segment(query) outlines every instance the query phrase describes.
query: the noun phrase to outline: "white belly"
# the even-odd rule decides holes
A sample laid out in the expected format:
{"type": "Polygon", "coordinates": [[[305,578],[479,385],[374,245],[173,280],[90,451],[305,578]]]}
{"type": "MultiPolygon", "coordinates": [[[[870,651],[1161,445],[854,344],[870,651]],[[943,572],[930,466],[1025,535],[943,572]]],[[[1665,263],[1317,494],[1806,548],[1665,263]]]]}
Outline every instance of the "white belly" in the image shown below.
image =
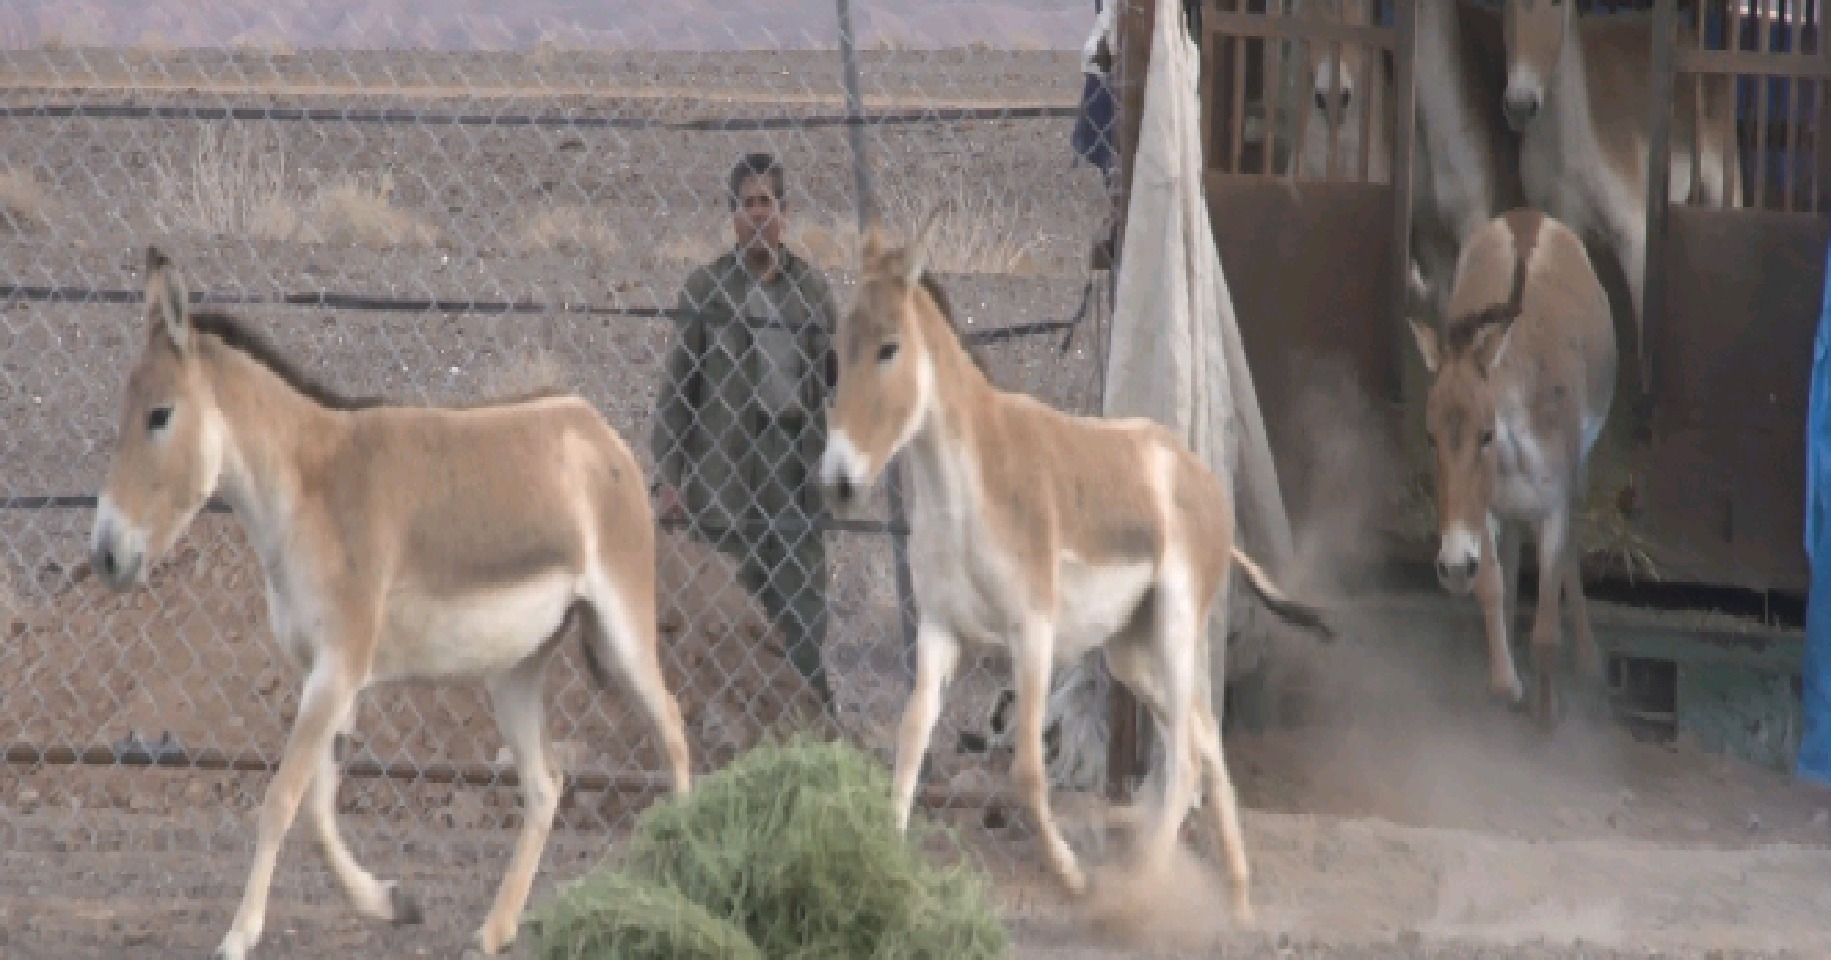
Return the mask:
{"type": "Polygon", "coordinates": [[[1128,624],[1156,578],[1155,565],[1143,563],[1092,565],[1071,554],[1064,554],[1058,565],[1058,606],[1056,663],[1063,664],[1078,660],[1088,649],[1103,643],[1128,624]]]}
{"type": "Polygon", "coordinates": [[[373,677],[378,681],[411,677],[436,678],[474,677],[508,668],[528,656],[552,635],[579,594],[572,575],[558,573],[529,582],[454,599],[433,599],[406,590],[391,597],[383,641],[377,653],[373,677]]]}

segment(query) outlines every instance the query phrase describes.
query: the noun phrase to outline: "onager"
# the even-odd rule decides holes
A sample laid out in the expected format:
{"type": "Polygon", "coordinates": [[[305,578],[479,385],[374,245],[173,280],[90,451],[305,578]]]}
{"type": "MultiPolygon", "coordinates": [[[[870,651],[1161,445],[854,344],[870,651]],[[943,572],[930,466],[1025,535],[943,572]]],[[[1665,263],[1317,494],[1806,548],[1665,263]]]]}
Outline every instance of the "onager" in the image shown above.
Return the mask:
{"type": "MultiPolygon", "coordinates": [[[[1641,12],[1582,15],[1571,0],[1504,0],[1507,82],[1503,98],[1506,121],[1521,137],[1520,171],[1527,203],[1564,222],[1587,241],[1611,248],[1624,274],[1635,314],[1638,347],[1644,347],[1644,290],[1653,39],[1651,13],[1641,12]]],[[[1714,75],[1691,87],[1690,109],[1674,109],[1670,137],[1670,202],[1677,204],[1692,200],[1693,158],[1698,156],[1700,199],[1711,206],[1740,206],[1742,193],[1734,118],[1734,92],[1728,76],[1714,75]]],[[[1680,49],[1698,47],[1695,24],[1680,18],[1675,42],[1680,49]]],[[[1677,87],[1675,101],[1685,103],[1684,87],[1677,87]]]]}
{"type": "Polygon", "coordinates": [[[100,578],[119,592],[138,586],[211,496],[220,490],[260,558],[275,639],[306,671],[298,712],[260,811],[256,849],[240,907],[215,957],[240,960],[259,942],[276,855],[302,800],[322,853],[354,908],[366,917],[418,923],[421,910],[398,885],[380,882],[354,860],[335,827],[333,734],[347,728],[358,692],[385,681],[482,679],[518,772],[525,805],[523,825],[493,906],[476,935],[476,947],[491,955],[512,942],[559,801],[562,779],[543,726],[542,672],[567,628],[576,622],[590,671],[606,686],[614,664],[658,729],[677,794],[689,789],[689,758],[680,713],[660,670],[656,644],[653,522],[639,465],[610,425],[579,397],[549,393],[462,409],[396,406],[339,397],[300,373],[255,332],[233,317],[190,312],[186,284],[160,249],[146,254],[147,339],[125,385],[118,440],[92,532],[91,561],[100,578]]]}
{"type": "MultiPolygon", "coordinates": [[[[1419,0],[1416,6],[1414,143],[1412,171],[1411,293],[1424,298],[1433,317],[1441,317],[1460,253],[1470,237],[1498,213],[1523,203],[1517,135],[1508,127],[1499,100],[1506,86],[1504,40],[1500,13],[1472,0],[1419,0]]],[[[1339,55],[1325,41],[1312,41],[1315,101],[1307,111],[1300,170],[1306,179],[1326,177],[1328,115],[1332,107],[1341,115],[1338,169],[1358,170],[1360,113],[1374,108],[1369,182],[1390,182],[1390,132],[1396,116],[1394,78],[1386,65],[1371,71],[1364,49],[1344,44],[1339,55]]],[[[1306,6],[1303,16],[1335,26],[1367,26],[1370,22],[1368,0],[1323,0],[1306,6]]]]}
{"type": "MultiPolygon", "coordinates": [[[[1523,203],[1517,137],[1507,126],[1496,99],[1505,86],[1502,28],[1499,13],[1473,0],[1420,0],[1416,6],[1414,151],[1412,252],[1426,289],[1434,298],[1449,293],[1462,251],[1492,218],[1523,203]]],[[[1441,319],[1447,306],[1436,301],[1432,312],[1441,319]]]]}
{"type": "Polygon", "coordinates": [[[1483,610],[1490,657],[1491,690],[1515,704],[1525,697],[1506,637],[1514,619],[1521,525],[1535,526],[1539,576],[1531,645],[1536,689],[1533,713],[1546,726],[1556,722],[1552,675],[1561,645],[1560,592],[1570,604],[1582,669],[1593,678],[1602,668],[1588,619],[1571,519],[1587,488],[1588,457],[1607,420],[1615,387],[1617,350],[1608,301],[1579,236],[1558,221],[1535,210],[1517,209],[1492,220],[1462,252],[1450,301],[1451,318],[1442,334],[1412,319],[1418,348],[1431,375],[1425,426],[1434,455],[1440,550],[1436,564],[1439,580],[1450,592],[1465,596],[1472,586],[1483,610]]]}
{"type": "Polygon", "coordinates": [[[1043,763],[1043,715],[1051,672],[1101,645],[1113,674],[1151,709],[1166,743],[1167,769],[1161,817],[1143,852],[1160,865],[1192,804],[1193,776],[1205,766],[1207,795],[1227,858],[1237,915],[1251,921],[1247,862],[1211,695],[1204,623],[1234,560],[1250,586],[1281,617],[1332,635],[1315,609],[1287,599],[1235,545],[1233,507],[1224,485],[1163,427],[1146,418],[1111,420],[1070,416],[1027,396],[997,389],[959,339],[946,297],[924,268],[932,214],[908,249],[887,249],[874,224],[863,241],[861,283],[836,332],[838,375],[819,478],[826,501],[841,516],[854,512],[892,458],[903,452],[910,484],[910,561],[919,613],[916,678],[902,717],[892,781],[901,826],[907,828],[919,768],[940,711],[942,695],[967,644],[1007,648],[1012,657],[1017,711],[1015,779],[1037,817],[1052,868],[1072,894],[1086,892],[1087,880],[1051,816],[1043,763]]]}

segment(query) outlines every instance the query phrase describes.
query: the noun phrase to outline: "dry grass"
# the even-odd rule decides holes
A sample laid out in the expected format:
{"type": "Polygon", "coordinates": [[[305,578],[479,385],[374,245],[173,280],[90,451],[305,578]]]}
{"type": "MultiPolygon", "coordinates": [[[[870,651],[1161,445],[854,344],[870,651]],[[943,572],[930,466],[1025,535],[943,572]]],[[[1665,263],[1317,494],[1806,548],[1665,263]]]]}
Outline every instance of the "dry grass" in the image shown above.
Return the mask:
{"type": "Polygon", "coordinates": [[[235,127],[226,135],[218,125],[204,126],[194,149],[187,157],[155,156],[152,162],[151,201],[161,229],[191,229],[214,235],[243,235],[275,240],[290,237],[298,225],[298,211],[304,192],[290,185],[284,154],[273,141],[263,141],[244,127],[235,127]]]}
{"type": "Polygon", "coordinates": [[[21,233],[42,229],[48,223],[51,201],[43,186],[27,173],[8,170],[0,172],[0,230],[21,233]]]}
{"type": "MultiPolygon", "coordinates": [[[[989,191],[961,196],[949,194],[930,182],[916,188],[892,183],[879,194],[885,220],[895,229],[908,233],[932,210],[940,210],[930,248],[930,268],[939,273],[1035,276],[1047,273],[1042,239],[1024,223],[1025,207],[1007,197],[994,197],[989,191]]],[[[799,223],[791,239],[815,263],[825,269],[857,270],[860,238],[855,218],[848,216],[799,223]]]]}
{"type": "Polygon", "coordinates": [[[288,169],[285,153],[276,141],[242,126],[225,133],[215,125],[204,127],[194,149],[187,155],[157,157],[153,160],[150,196],[154,218],[161,229],[197,230],[215,236],[237,235],[268,240],[378,248],[434,246],[441,237],[436,228],[418,216],[394,206],[392,175],[344,174],[333,182],[313,187],[288,169]]]}
{"type": "Polygon", "coordinates": [[[579,206],[560,206],[535,209],[523,218],[517,236],[519,248],[528,252],[554,252],[576,257],[589,256],[611,256],[623,250],[621,239],[609,228],[609,218],[579,206]]]}
{"type": "Polygon", "coordinates": [[[440,234],[436,227],[414,214],[393,205],[393,182],[391,174],[385,172],[373,177],[347,174],[317,191],[305,209],[297,237],[301,242],[376,248],[403,247],[432,247],[440,241],[440,234]]]}
{"type": "Polygon", "coordinates": [[[524,347],[483,372],[483,395],[493,397],[523,395],[539,391],[572,389],[572,370],[565,360],[552,352],[540,347],[524,347]]]}

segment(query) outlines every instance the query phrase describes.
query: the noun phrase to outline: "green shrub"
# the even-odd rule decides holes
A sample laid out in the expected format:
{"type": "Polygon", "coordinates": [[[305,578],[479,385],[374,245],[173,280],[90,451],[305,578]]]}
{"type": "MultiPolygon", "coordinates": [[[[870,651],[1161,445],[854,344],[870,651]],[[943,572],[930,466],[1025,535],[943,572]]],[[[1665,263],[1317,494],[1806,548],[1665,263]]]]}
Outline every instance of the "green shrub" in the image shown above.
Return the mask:
{"type": "Polygon", "coordinates": [[[660,801],[642,814],[615,880],[597,875],[569,889],[536,920],[536,955],[542,958],[633,958],[654,956],[632,945],[674,936],[673,956],[694,957],[697,943],[723,943],[724,930],[741,931],[757,955],[772,958],[882,958],[888,960],[1003,957],[1008,949],[1005,932],[992,906],[987,878],[964,862],[945,867],[930,861],[921,848],[933,829],[913,818],[907,837],[896,830],[888,771],[874,758],[844,743],[801,739],[751,749],[722,770],[700,779],[687,797],[660,801]],[[619,898],[640,906],[606,905],[619,898]]]}

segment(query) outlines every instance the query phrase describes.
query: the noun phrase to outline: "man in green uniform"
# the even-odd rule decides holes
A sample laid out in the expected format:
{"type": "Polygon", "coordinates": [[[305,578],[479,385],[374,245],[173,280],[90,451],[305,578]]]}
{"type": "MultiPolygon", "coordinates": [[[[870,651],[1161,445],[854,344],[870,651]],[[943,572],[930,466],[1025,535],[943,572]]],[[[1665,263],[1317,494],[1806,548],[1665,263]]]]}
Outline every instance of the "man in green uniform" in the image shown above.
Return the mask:
{"type": "Polygon", "coordinates": [[[822,274],[783,245],[787,211],[784,168],[769,154],[748,154],[733,167],[727,184],[736,243],[728,253],[690,273],[678,297],[679,334],[668,355],[660,386],[651,447],[657,466],[658,512],[665,518],[685,518],[691,535],[736,558],[741,582],[760,600],[786,643],[788,657],[831,713],[831,696],[821,657],[827,624],[827,567],[823,539],[813,528],[818,496],[810,482],[825,441],[824,408],[836,367],[828,343],[838,314],[822,274]]]}

